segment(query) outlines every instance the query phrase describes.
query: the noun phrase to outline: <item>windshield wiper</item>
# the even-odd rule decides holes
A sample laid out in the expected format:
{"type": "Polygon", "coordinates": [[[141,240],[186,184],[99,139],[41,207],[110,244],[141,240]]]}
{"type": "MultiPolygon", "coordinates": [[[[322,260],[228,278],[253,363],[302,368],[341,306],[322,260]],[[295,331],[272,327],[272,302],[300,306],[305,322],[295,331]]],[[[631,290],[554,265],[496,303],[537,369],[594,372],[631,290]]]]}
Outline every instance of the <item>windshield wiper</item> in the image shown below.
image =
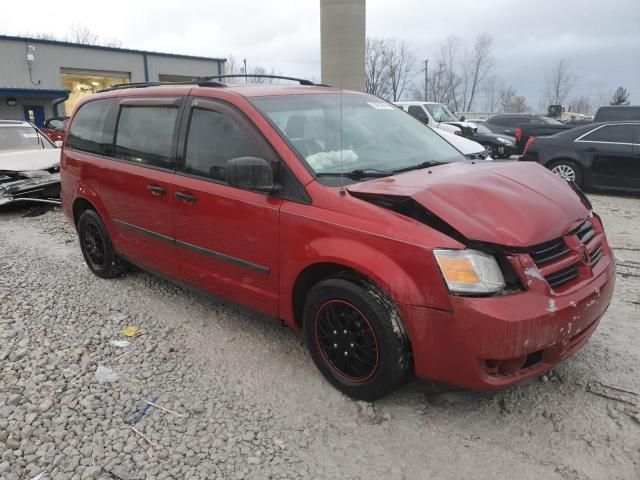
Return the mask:
{"type": "Polygon", "coordinates": [[[447,163],[447,162],[432,161],[423,162],[412,166],[405,167],[391,171],[393,172],[390,173],[395,174],[409,171],[427,168],[440,165],[447,163]]]}
{"type": "Polygon", "coordinates": [[[394,171],[388,171],[375,169],[371,168],[365,169],[357,169],[347,172],[342,173],[340,172],[320,172],[316,173],[316,176],[328,176],[335,177],[344,176],[352,179],[373,178],[380,178],[389,176],[393,175],[394,171]]]}

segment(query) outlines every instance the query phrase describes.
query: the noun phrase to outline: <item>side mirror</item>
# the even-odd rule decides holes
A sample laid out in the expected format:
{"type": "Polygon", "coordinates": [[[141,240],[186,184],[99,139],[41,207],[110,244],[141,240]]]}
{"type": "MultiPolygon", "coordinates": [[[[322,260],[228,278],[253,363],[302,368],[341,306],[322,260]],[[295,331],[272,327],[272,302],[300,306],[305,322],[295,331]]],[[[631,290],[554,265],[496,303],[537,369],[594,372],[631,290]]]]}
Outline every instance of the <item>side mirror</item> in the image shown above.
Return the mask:
{"type": "Polygon", "coordinates": [[[463,115],[459,117],[460,122],[461,121],[465,121],[466,119],[464,115],[463,115]]]}
{"type": "Polygon", "coordinates": [[[58,148],[62,148],[63,144],[63,141],[62,140],[58,140],[54,142],[55,146],[58,148]]]}
{"type": "Polygon", "coordinates": [[[270,193],[275,193],[281,190],[281,186],[273,182],[273,170],[269,162],[261,158],[251,157],[240,157],[228,160],[225,171],[225,175],[227,183],[232,186],[270,193]]]}

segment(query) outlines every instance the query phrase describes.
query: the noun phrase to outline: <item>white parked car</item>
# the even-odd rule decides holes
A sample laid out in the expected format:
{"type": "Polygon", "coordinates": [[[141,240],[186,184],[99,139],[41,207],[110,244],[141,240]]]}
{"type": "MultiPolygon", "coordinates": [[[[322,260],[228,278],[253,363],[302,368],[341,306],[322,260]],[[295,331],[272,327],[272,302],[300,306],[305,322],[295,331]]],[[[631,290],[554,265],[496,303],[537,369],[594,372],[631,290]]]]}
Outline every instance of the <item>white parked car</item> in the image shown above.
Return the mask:
{"type": "Polygon", "coordinates": [[[395,102],[395,104],[417,119],[431,127],[466,137],[474,134],[477,128],[475,124],[468,122],[459,120],[447,106],[441,103],[434,102],[412,101],[402,101],[400,102],[395,102]]]}
{"type": "Polygon", "coordinates": [[[58,203],[60,188],[60,149],[40,131],[30,123],[24,121],[0,120],[0,206],[15,202],[33,202],[58,203]]]}
{"type": "Polygon", "coordinates": [[[432,129],[451,144],[470,160],[493,160],[483,145],[458,135],[439,129],[432,129]]]}

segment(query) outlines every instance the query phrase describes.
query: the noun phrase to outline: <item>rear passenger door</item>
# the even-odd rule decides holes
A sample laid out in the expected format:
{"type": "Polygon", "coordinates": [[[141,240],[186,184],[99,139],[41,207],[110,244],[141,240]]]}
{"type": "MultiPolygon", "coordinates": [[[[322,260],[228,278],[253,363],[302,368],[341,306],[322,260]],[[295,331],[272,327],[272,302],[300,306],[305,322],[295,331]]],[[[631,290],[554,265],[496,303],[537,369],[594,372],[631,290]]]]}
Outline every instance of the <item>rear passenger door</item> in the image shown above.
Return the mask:
{"type": "Polygon", "coordinates": [[[125,98],[119,101],[112,159],[99,182],[100,194],[116,230],[115,241],[119,252],[135,263],[167,275],[175,276],[177,263],[175,258],[174,231],[171,219],[171,202],[170,191],[174,168],[175,152],[178,131],[177,127],[181,98],[125,98]]]}
{"type": "Polygon", "coordinates": [[[251,123],[236,109],[228,104],[210,99],[194,98],[185,114],[179,142],[179,159],[171,194],[177,253],[182,264],[182,279],[206,291],[271,315],[277,315],[279,271],[279,220],[280,198],[261,193],[233,187],[226,183],[225,170],[228,159],[248,156],[259,157],[271,162],[277,175],[279,164],[272,149],[251,123]]]}
{"type": "Polygon", "coordinates": [[[640,188],[640,170],[633,151],[633,126],[629,124],[612,124],[599,127],[584,135],[576,140],[583,157],[589,159],[591,164],[590,173],[591,178],[589,183],[595,186],[621,188],[640,188]]]}

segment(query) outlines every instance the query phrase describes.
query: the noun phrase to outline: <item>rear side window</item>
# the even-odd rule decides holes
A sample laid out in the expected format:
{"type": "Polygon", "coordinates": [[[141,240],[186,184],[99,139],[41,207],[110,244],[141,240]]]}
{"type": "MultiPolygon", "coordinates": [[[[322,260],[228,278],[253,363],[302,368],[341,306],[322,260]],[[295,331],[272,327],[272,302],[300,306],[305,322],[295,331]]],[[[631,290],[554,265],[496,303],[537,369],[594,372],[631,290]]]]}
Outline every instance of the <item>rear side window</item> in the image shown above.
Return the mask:
{"type": "Polygon", "coordinates": [[[264,157],[255,143],[230,117],[217,111],[194,108],[191,115],[187,140],[185,162],[185,172],[221,181],[226,181],[225,172],[227,161],[231,159],[248,156],[257,157],[264,157]]]}
{"type": "Polygon", "coordinates": [[[600,107],[596,113],[594,120],[594,122],[611,121],[640,120],[640,106],[608,106],[604,107],[600,107]]]}
{"type": "Polygon", "coordinates": [[[115,146],[115,157],[140,164],[164,168],[172,168],[172,149],[178,108],[172,107],[125,107],[121,109],[119,118],[115,146]]]}
{"type": "Polygon", "coordinates": [[[81,106],[74,119],[67,137],[67,147],[95,154],[108,156],[112,155],[113,138],[117,113],[118,99],[94,100],[81,106]]]}
{"type": "Polygon", "coordinates": [[[583,141],[592,141],[616,143],[632,143],[632,125],[610,125],[599,128],[580,139],[583,141]]]}

